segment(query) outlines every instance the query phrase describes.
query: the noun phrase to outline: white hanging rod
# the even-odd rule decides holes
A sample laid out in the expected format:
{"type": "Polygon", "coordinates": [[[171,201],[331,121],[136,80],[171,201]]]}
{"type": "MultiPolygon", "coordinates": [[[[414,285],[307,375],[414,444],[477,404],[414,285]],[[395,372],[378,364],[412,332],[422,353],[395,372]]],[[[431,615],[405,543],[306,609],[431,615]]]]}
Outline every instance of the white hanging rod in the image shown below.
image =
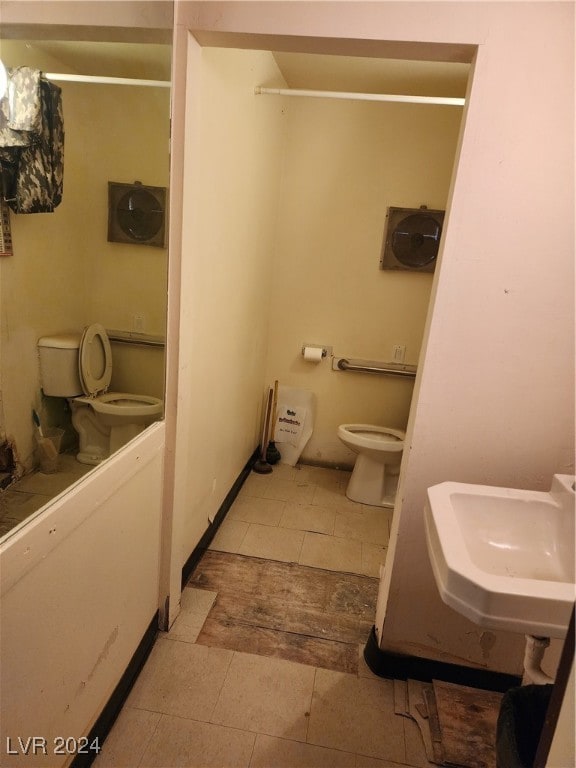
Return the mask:
{"type": "Polygon", "coordinates": [[[294,89],[266,88],[257,86],[255,89],[255,94],[260,95],[275,95],[309,97],[356,100],[383,102],[394,102],[462,106],[465,104],[465,99],[461,98],[426,96],[398,95],[394,94],[381,94],[350,92],[322,91],[294,89]]]}
{"type": "Polygon", "coordinates": [[[168,88],[172,85],[170,81],[140,79],[111,77],[53,73],[44,73],[44,77],[50,80],[98,84],[139,86],[168,88]]]}

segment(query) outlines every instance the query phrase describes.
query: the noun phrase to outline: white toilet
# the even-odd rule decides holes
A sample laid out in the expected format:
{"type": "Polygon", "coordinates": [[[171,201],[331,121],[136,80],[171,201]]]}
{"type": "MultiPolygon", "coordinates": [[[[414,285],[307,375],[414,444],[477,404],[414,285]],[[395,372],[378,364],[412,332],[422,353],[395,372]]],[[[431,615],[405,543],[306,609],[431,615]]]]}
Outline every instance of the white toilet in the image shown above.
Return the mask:
{"type": "Polygon", "coordinates": [[[164,402],[159,398],[143,395],[108,392],[112,371],[112,351],[105,328],[99,324],[93,324],[85,329],[82,334],[72,333],[41,337],[38,341],[41,383],[44,395],[68,398],[71,408],[73,425],[79,436],[79,452],[76,458],[82,463],[96,465],[106,458],[162,416],[164,402]]]}
{"type": "Polygon", "coordinates": [[[339,426],[337,434],[344,444],[358,455],[354,467],[345,495],[351,500],[365,504],[390,508],[394,506],[401,460],[404,446],[405,431],[365,424],[345,424],[339,426]]]}

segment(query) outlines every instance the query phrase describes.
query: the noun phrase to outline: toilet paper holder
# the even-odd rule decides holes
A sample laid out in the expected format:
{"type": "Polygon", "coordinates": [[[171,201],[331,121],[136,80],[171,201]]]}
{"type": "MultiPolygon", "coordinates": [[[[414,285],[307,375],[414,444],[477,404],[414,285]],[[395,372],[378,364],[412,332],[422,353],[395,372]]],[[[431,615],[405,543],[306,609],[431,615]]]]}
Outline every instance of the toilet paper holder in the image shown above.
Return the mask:
{"type": "Polygon", "coordinates": [[[323,359],[332,355],[332,348],[333,347],[319,344],[304,343],[301,348],[301,353],[304,357],[306,347],[307,348],[322,349],[322,357],[323,359]]]}

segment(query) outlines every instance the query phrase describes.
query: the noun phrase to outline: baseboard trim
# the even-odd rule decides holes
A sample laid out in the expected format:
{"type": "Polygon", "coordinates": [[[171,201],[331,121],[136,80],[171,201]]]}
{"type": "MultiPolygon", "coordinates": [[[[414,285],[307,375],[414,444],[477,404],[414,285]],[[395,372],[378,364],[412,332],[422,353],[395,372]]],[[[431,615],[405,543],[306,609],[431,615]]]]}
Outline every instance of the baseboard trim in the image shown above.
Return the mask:
{"type": "MultiPolygon", "coordinates": [[[[88,735],[87,747],[93,744],[95,740],[102,747],[132,688],[154,645],[157,636],[158,628],[159,612],[156,611],[126,669],[104,708],[88,735]]],[[[73,768],[89,768],[96,757],[96,753],[90,752],[77,754],[70,765],[73,768]]]]}
{"type": "Polygon", "coordinates": [[[204,553],[209,546],[232,504],[236,498],[242,486],[252,470],[254,464],[259,457],[261,452],[259,446],[255,450],[237,478],[218,510],[213,521],[210,524],[194,549],[188,558],[182,569],[182,576],[181,587],[184,588],[197,564],[204,553]]]}
{"type": "Polygon", "coordinates": [[[368,666],[373,673],[381,677],[404,680],[411,679],[427,682],[438,680],[485,690],[504,692],[513,687],[517,687],[521,682],[521,677],[513,675],[459,665],[426,658],[390,653],[382,650],[378,645],[374,626],[364,648],[364,658],[368,666]]]}

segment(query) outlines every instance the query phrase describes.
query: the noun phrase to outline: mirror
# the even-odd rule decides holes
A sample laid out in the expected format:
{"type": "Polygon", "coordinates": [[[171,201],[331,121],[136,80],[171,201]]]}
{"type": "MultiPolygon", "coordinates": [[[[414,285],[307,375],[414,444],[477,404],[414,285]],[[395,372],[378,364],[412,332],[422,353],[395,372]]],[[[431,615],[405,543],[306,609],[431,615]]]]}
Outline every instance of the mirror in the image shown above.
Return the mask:
{"type": "MultiPolygon", "coordinates": [[[[167,196],[169,176],[170,88],[59,80],[55,76],[50,80],[61,88],[64,119],[64,178],[62,203],[51,213],[25,214],[8,213],[13,253],[0,257],[0,304],[1,308],[0,371],[0,536],[8,536],[96,465],[79,461],[79,434],[72,421],[71,398],[46,394],[41,387],[38,339],[79,337],[84,328],[98,322],[108,331],[112,353],[111,392],[132,394],[163,401],[168,257],[163,226],[143,242],[108,238],[109,184],[134,186],[137,179],[144,189],[159,189],[167,196]],[[41,441],[63,429],[57,472],[40,472],[41,441]]],[[[2,39],[0,57],[8,69],[24,65],[51,74],[80,74],[88,76],[170,81],[172,48],[164,30],[162,42],[102,42],[43,39],[2,39]]],[[[57,32],[46,26],[46,37],[53,38],[57,32]]],[[[156,410],[152,420],[162,418],[162,408],[156,410]]],[[[75,356],[74,342],[65,352],[75,356]]],[[[133,220],[139,211],[124,213],[133,220]]],[[[119,446],[109,441],[112,452],[119,446]]]]}

